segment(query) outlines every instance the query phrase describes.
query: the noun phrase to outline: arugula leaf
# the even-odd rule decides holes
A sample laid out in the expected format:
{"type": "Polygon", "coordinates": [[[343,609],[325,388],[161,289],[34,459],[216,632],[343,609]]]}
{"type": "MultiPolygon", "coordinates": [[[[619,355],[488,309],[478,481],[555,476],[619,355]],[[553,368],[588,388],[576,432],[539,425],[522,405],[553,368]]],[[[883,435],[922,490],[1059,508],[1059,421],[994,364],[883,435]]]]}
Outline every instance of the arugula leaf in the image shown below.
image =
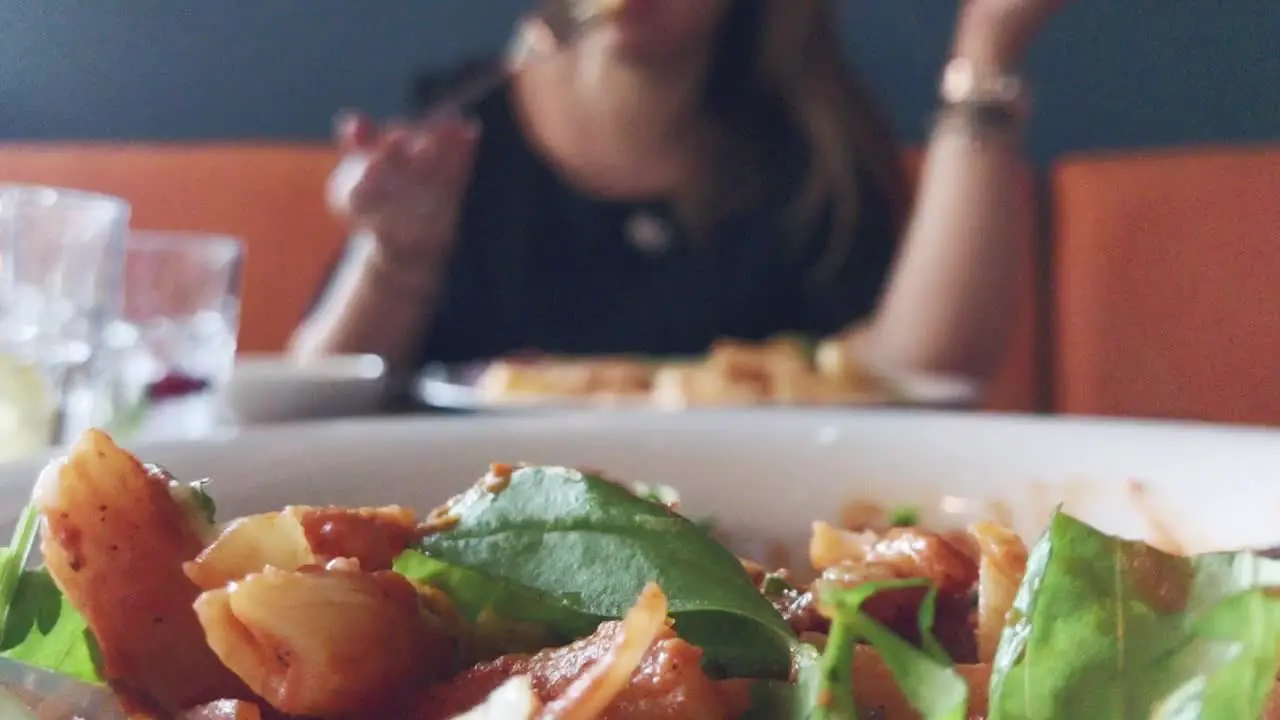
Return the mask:
{"type": "Polygon", "coordinates": [[[1032,551],[993,665],[989,717],[993,720],[1051,720],[1081,717],[1134,717],[1226,719],[1260,717],[1280,666],[1280,562],[1245,552],[1183,557],[1166,554],[1146,544],[1114,538],[1060,512],[1032,551]]]}
{"type": "Polygon", "coordinates": [[[795,636],[776,610],[751,583],[737,558],[690,520],[635,495],[629,489],[569,468],[528,467],[516,469],[500,489],[478,486],[452,502],[445,529],[423,538],[419,549],[437,560],[537,594],[557,606],[570,608],[586,616],[620,618],[632,605],[646,583],[657,582],[666,594],[677,633],[703,650],[708,669],[733,677],[787,677],[795,636]]]}
{"type": "Polygon", "coordinates": [[[146,465],[148,469],[153,472],[160,473],[168,479],[170,493],[174,500],[190,513],[192,517],[202,525],[212,527],[216,521],[216,503],[208,492],[209,478],[188,482],[179,480],[166,470],[154,465],[146,465]]]}
{"type": "Polygon", "coordinates": [[[191,490],[191,502],[209,524],[214,524],[216,520],[216,503],[208,492],[209,479],[208,478],[190,482],[188,486],[191,490]]]}
{"type": "Polygon", "coordinates": [[[931,589],[921,607],[919,621],[925,649],[921,650],[860,611],[861,606],[876,593],[888,590],[928,585],[923,579],[867,583],[850,588],[822,585],[820,589],[822,603],[831,615],[832,627],[821,662],[822,671],[815,720],[853,720],[857,718],[853,672],[854,644],[861,640],[874,648],[908,702],[926,720],[965,720],[968,704],[968,684],[954,669],[949,658],[931,634],[937,589],[931,589]]]}
{"type": "Polygon", "coordinates": [[[84,619],[64,597],[49,574],[43,570],[22,573],[4,629],[0,656],[70,676],[91,683],[102,683],[97,645],[84,619]]]}
{"type": "Polygon", "coordinates": [[[33,505],[28,505],[20,515],[14,528],[14,534],[9,547],[0,549],[0,628],[2,628],[13,604],[13,598],[24,570],[24,566],[33,551],[38,536],[41,519],[38,509],[33,505]]]}

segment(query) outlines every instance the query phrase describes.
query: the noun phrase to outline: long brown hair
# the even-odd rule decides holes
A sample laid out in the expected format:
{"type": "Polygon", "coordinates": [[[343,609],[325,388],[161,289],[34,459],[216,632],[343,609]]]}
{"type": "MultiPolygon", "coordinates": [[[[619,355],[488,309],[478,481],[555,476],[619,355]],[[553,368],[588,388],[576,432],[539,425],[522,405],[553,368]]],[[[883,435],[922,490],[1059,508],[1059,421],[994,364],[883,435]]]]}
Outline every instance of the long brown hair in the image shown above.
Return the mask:
{"type": "Polygon", "coordinates": [[[859,214],[862,183],[874,183],[892,203],[899,226],[904,218],[906,184],[897,145],[889,126],[843,58],[837,20],[827,0],[731,0],[708,75],[704,106],[710,119],[707,163],[676,200],[681,212],[694,228],[705,228],[739,205],[753,201],[769,172],[770,154],[780,149],[762,146],[761,138],[776,137],[779,126],[802,139],[807,156],[807,170],[794,205],[794,228],[806,238],[825,222],[829,232],[820,270],[836,266],[847,254],[859,214]]]}

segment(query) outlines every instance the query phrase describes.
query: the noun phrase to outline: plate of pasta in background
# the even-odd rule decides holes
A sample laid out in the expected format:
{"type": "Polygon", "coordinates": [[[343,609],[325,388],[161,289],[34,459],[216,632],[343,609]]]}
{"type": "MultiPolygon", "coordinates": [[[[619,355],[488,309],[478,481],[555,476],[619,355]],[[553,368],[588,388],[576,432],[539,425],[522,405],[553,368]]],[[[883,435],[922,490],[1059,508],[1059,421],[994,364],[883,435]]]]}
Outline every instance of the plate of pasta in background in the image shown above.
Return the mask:
{"type": "Polygon", "coordinates": [[[1280,561],[1271,556],[1280,528],[1280,432],[1185,425],[873,411],[774,410],[760,413],[636,413],[361,420],[255,429],[219,441],[122,447],[95,430],[49,461],[0,467],[0,506],[13,540],[0,556],[0,667],[55,673],[97,704],[69,708],[24,686],[0,690],[4,717],[171,718],[218,720],[273,718],[452,720],[778,719],[1273,718],[1280,649],[1280,561]]]}
{"type": "Polygon", "coordinates": [[[441,365],[428,368],[419,382],[416,395],[426,404],[440,408],[501,410],[539,408],[656,409],[671,411],[712,408],[776,406],[904,406],[960,409],[976,404],[982,387],[971,379],[888,367],[857,357],[848,341],[836,337],[814,343],[794,336],[782,336],[763,342],[720,340],[703,356],[691,358],[532,356],[456,366],[441,365]]]}

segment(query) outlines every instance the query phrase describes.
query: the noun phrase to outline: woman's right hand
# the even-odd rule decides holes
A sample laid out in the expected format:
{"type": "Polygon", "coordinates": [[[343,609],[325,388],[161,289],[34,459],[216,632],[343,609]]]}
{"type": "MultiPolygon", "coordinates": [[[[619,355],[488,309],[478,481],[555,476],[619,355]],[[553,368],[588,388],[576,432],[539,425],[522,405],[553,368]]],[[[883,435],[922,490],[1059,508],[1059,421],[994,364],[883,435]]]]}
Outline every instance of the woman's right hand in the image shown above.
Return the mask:
{"type": "Polygon", "coordinates": [[[337,142],[345,157],[329,179],[328,198],[331,209],[349,222],[353,231],[369,233],[384,258],[397,264],[438,265],[453,248],[462,198],[469,183],[479,130],[474,123],[454,118],[436,118],[412,124],[390,124],[381,128],[365,116],[347,115],[337,122],[337,142]]]}

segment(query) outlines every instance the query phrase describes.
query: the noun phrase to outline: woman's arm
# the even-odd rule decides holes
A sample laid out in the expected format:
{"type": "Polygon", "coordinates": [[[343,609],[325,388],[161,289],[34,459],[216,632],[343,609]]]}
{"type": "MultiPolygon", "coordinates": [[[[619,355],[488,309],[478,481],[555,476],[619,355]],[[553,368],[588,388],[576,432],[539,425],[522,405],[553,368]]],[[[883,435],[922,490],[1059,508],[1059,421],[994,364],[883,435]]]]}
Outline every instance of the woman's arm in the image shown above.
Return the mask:
{"type": "Polygon", "coordinates": [[[1015,283],[1033,243],[1036,218],[1017,139],[973,131],[964,117],[943,118],[930,139],[914,208],[903,244],[875,318],[860,337],[860,351],[879,361],[894,366],[986,377],[995,370],[1014,318],[1016,310],[1015,283]]]}
{"type": "Polygon", "coordinates": [[[861,352],[893,365],[987,377],[994,371],[1011,326],[1016,308],[1015,285],[1020,267],[1027,265],[1035,235],[1033,192],[1021,161],[1020,132],[1027,108],[1018,80],[1023,53],[1045,22],[1070,0],[965,0],[960,14],[953,62],[948,67],[943,91],[947,105],[930,140],[912,217],[887,290],[871,325],[859,338],[861,352]]]}
{"type": "MultiPolygon", "coordinates": [[[[354,234],[313,308],[290,340],[290,352],[301,358],[341,353],[367,353],[381,355],[393,373],[415,372],[426,337],[433,328],[455,242],[461,208],[470,182],[479,129],[475,122],[442,115],[408,124],[391,122],[382,127],[358,115],[339,119],[336,140],[345,157],[329,180],[329,207],[353,227],[354,234]]],[[[415,78],[408,102],[411,117],[421,117],[491,63],[477,61],[448,74],[426,73],[415,78]]],[[[466,110],[479,116],[485,111],[477,106],[466,110]]]]}
{"type": "Polygon", "coordinates": [[[432,326],[454,248],[462,207],[469,183],[479,130],[470,122],[448,117],[379,131],[366,119],[352,118],[339,128],[340,144],[347,157],[331,177],[330,202],[335,213],[346,217],[356,233],[317,306],[296,332],[290,345],[293,353],[302,358],[353,352],[381,355],[393,373],[412,372],[427,330],[432,326]],[[343,169],[349,161],[354,170],[343,169]]]}
{"type": "Polygon", "coordinates": [[[310,316],[295,332],[290,343],[290,351],[301,358],[346,353],[369,353],[381,356],[393,374],[413,371],[421,341],[429,327],[439,298],[441,279],[432,273],[411,271],[388,262],[380,251],[378,243],[367,234],[357,234],[337,267],[328,286],[310,316]]]}

